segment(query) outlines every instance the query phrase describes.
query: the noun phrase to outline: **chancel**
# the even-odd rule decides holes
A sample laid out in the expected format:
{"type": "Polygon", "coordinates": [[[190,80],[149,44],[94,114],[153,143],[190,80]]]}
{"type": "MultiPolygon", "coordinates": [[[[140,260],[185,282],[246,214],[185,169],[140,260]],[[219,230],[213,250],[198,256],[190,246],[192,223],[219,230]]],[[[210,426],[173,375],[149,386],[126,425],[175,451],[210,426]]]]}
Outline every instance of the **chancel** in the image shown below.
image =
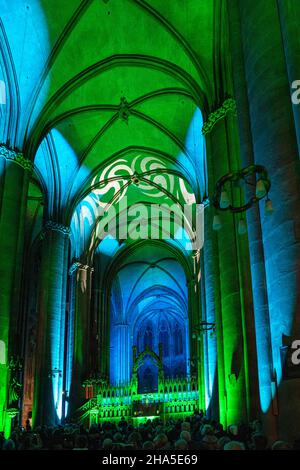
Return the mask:
{"type": "Polygon", "coordinates": [[[300,0],[0,0],[0,421],[0,448],[98,448],[110,450],[115,446],[152,449],[233,448],[291,448],[300,444],[300,370],[299,359],[300,323],[300,195],[299,162],[300,136],[300,47],[299,36],[300,0]]]}

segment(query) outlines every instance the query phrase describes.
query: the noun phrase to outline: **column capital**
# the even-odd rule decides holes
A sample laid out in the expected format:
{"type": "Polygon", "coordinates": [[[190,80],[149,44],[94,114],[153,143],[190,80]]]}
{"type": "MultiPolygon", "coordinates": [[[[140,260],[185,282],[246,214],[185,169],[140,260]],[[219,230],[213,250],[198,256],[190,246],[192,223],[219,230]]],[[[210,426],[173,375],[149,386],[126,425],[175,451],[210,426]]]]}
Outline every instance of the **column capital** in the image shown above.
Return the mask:
{"type": "Polygon", "coordinates": [[[25,158],[21,152],[17,152],[3,145],[0,145],[0,156],[4,157],[7,161],[11,161],[16,163],[24,169],[30,171],[32,171],[34,167],[34,164],[29,160],[25,158]]]}
{"type": "Polygon", "coordinates": [[[71,275],[75,272],[79,270],[83,270],[86,271],[90,270],[92,273],[94,270],[95,269],[89,266],[90,265],[85,265],[81,263],[78,261],[74,261],[71,265],[69,269],[69,275],[71,275]]]}
{"type": "Polygon", "coordinates": [[[68,237],[70,236],[71,232],[70,228],[61,224],[60,223],[49,220],[44,225],[43,229],[41,233],[41,237],[42,239],[45,238],[46,233],[52,231],[56,231],[61,233],[68,237]]]}
{"type": "Polygon", "coordinates": [[[232,112],[236,114],[236,103],[235,99],[231,98],[229,98],[224,101],[222,105],[214,111],[210,113],[207,120],[203,125],[202,130],[202,134],[205,135],[211,132],[211,131],[214,126],[218,121],[226,116],[228,112],[232,112]]]}
{"type": "Polygon", "coordinates": [[[8,408],[7,407],[6,412],[10,419],[13,419],[14,418],[19,414],[20,410],[19,408],[8,408]]]}

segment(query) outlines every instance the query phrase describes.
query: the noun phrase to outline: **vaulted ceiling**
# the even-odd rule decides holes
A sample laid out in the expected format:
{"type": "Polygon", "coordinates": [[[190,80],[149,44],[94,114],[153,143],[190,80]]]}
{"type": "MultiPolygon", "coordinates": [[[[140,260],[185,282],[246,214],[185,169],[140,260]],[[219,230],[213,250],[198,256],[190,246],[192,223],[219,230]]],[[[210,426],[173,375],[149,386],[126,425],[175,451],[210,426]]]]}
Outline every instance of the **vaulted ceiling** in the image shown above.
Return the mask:
{"type": "Polygon", "coordinates": [[[5,37],[14,73],[10,73],[10,107],[18,105],[18,119],[6,139],[35,162],[35,174],[30,187],[30,200],[28,211],[32,236],[39,231],[38,222],[44,210],[40,204],[42,197],[47,217],[72,226],[74,256],[79,257],[88,249],[96,249],[95,231],[103,208],[114,203],[126,194],[131,203],[156,201],[163,196],[170,203],[201,202],[206,194],[206,160],[203,138],[201,134],[202,120],[220,100],[222,71],[226,62],[225,5],[223,0],[27,0],[0,1],[2,33],[5,37]],[[138,182],[133,182],[133,175],[138,175],[138,182]]]}
{"type": "Polygon", "coordinates": [[[113,281],[112,294],[112,299],[113,309],[111,321],[115,323],[127,323],[132,325],[141,318],[159,311],[165,312],[167,310],[176,316],[181,314],[184,318],[187,318],[187,292],[186,279],[184,270],[180,264],[164,246],[157,247],[155,251],[142,245],[124,258],[113,281]]]}

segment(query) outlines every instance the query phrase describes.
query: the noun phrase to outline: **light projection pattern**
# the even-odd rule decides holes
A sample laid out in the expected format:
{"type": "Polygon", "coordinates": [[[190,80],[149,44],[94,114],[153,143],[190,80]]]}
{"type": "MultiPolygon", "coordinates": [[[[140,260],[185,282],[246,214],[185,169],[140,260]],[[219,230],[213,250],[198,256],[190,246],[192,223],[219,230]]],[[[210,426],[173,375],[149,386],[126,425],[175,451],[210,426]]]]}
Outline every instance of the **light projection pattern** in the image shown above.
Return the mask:
{"type": "MultiPolygon", "coordinates": [[[[74,241],[76,254],[84,251],[86,244],[88,244],[94,229],[94,234],[93,238],[90,242],[90,249],[95,243],[95,237],[105,238],[101,232],[100,226],[95,232],[95,224],[100,217],[104,216],[105,212],[114,204],[114,208],[126,195],[126,204],[130,206],[138,202],[142,196],[146,196],[146,200],[150,203],[165,204],[176,204],[176,201],[183,205],[192,205],[196,203],[195,196],[184,179],[177,175],[170,173],[166,167],[164,162],[156,157],[138,155],[130,162],[124,158],[119,159],[115,162],[110,164],[98,175],[93,178],[91,185],[92,190],[90,194],[86,196],[76,209],[73,215],[71,223],[72,237],[74,241]],[[138,193],[133,190],[131,185],[138,189],[138,193]],[[139,180],[135,185],[135,178],[139,180]],[[138,175],[143,175],[142,178],[138,175]]],[[[114,211],[111,217],[115,218],[114,211]]]]}
{"type": "Polygon", "coordinates": [[[135,176],[143,175],[149,182],[139,181],[138,186],[141,192],[155,198],[165,198],[167,194],[152,184],[157,185],[180,200],[188,204],[195,203],[195,197],[193,193],[189,191],[184,180],[176,175],[170,174],[164,162],[158,158],[153,156],[149,156],[136,155],[130,164],[126,159],[122,158],[107,166],[99,176],[97,176],[92,180],[91,187],[100,186],[99,188],[93,190],[93,194],[98,196],[99,206],[104,207],[109,201],[102,196],[107,195],[112,188],[117,197],[116,201],[125,196],[128,188],[126,184],[128,179],[135,176]]]}

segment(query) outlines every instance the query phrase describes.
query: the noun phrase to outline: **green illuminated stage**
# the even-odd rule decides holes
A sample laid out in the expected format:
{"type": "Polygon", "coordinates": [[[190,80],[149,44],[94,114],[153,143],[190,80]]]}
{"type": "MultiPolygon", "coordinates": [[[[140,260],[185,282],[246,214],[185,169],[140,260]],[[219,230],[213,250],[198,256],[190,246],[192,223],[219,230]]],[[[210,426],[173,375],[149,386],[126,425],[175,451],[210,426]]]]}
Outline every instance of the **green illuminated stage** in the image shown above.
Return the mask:
{"type": "Polygon", "coordinates": [[[89,425],[101,423],[105,421],[119,422],[121,418],[130,419],[135,424],[149,419],[160,418],[165,420],[170,417],[177,419],[189,416],[199,409],[199,400],[198,381],[196,377],[187,377],[165,378],[163,363],[163,348],[161,342],[159,346],[160,353],[159,356],[154,353],[148,348],[136,357],[136,347],[133,348],[133,373],[130,383],[117,386],[108,385],[105,380],[98,378],[89,379],[83,384],[85,389],[86,397],[86,402],[80,409],[78,414],[81,421],[89,422],[89,425]],[[153,390],[157,387],[157,392],[139,393],[138,374],[139,369],[143,364],[143,360],[147,357],[151,358],[158,368],[158,382],[150,384],[153,390]]]}

